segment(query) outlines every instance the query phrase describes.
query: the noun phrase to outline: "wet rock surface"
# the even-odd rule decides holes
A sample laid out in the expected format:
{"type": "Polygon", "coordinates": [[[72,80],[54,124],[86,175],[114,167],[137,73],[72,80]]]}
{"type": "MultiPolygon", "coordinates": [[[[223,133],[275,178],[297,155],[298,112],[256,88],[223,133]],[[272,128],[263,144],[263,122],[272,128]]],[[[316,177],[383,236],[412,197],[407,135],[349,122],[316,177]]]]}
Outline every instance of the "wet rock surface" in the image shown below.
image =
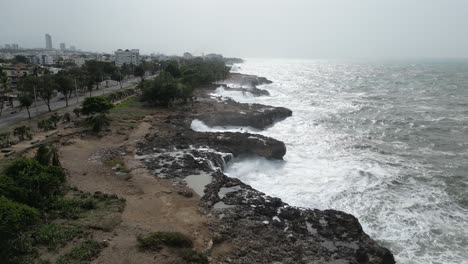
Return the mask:
{"type": "MultiPolygon", "coordinates": [[[[232,252],[231,263],[272,263],[276,261],[280,263],[394,263],[393,256],[389,250],[380,246],[363,232],[362,228],[355,216],[334,210],[321,210],[292,207],[281,201],[281,199],[268,196],[243,183],[239,180],[230,178],[219,172],[214,172],[213,177],[213,182],[207,186],[201,204],[205,211],[216,216],[220,219],[219,225],[213,228],[221,235],[221,240],[228,240],[235,246],[236,250],[232,252]],[[221,202],[229,207],[219,209],[214,207],[221,202]],[[226,187],[230,192],[221,191],[226,187]]],[[[216,261],[224,262],[224,258],[216,261]]]]}
{"type": "Polygon", "coordinates": [[[267,90],[261,89],[258,88],[254,86],[254,87],[245,88],[243,87],[230,87],[230,86],[225,84],[221,84],[221,86],[224,90],[229,91],[236,91],[240,92],[244,94],[250,94],[257,97],[260,96],[269,96],[270,94],[267,90]]]}
{"type": "MultiPolygon", "coordinates": [[[[380,263],[395,263],[392,253],[365,234],[359,222],[354,216],[340,211],[309,209],[290,206],[278,198],[268,196],[237,179],[226,176],[223,172],[235,156],[254,155],[272,159],[282,159],[286,152],[284,143],[264,136],[245,133],[204,133],[192,131],[189,126],[195,115],[189,112],[172,113],[154,120],[157,130],[139,144],[138,153],[139,157],[155,176],[172,179],[175,184],[184,185],[198,177],[203,184],[201,191],[191,186],[201,198],[200,207],[204,213],[216,219],[210,226],[214,234],[212,252],[228,242],[230,250],[221,255],[211,256],[211,263],[380,263]]],[[[238,125],[228,121],[237,119],[232,116],[221,121],[208,121],[217,118],[212,112],[221,109],[245,109],[245,105],[232,102],[208,100],[201,102],[195,109],[198,113],[195,117],[205,116],[208,125],[224,121],[226,125],[238,125]]],[[[253,113],[259,108],[264,106],[253,106],[253,113]]],[[[192,195],[185,192],[180,192],[181,195],[192,195]]],[[[272,118],[271,124],[279,120],[272,118]]]]}
{"type": "MultiPolygon", "coordinates": [[[[263,129],[272,125],[277,122],[282,120],[292,115],[292,111],[290,109],[282,107],[263,107],[265,108],[258,107],[258,109],[252,110],[247,111],[249,112],[241,111],[236,111],[214,112],[197,115],[196,118],[202,121],[209,126],[246,126],[255,128],[259,129],[263,129]]],[[[255,104],[254,106],[250,106],[250,108],[255,108],[255,104]]]]}

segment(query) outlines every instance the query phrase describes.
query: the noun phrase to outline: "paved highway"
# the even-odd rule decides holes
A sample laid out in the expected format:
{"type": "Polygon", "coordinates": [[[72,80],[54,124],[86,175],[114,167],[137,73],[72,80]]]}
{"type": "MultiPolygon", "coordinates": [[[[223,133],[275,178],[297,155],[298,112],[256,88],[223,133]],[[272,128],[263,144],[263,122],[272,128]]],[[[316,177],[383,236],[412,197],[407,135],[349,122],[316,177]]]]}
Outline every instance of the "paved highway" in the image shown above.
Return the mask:
{"type": "MultiPolygon", "coordinates": [[[[13,108],[8,108],[3,110],[3,114],[0,118],[0,126],[8,125],[28,119],[28,113],[24,107],[20,112],[18,107],[13,108]],[[13,111],[18,111],[15,113],[10,113],[13,111]]],[[[51,107],[52,111],[61,110],[68,109],[66,110],[71,110],[77,107],[84,99],[84,98],[89,96],[89,91],[84,94],[77,97],[73,97],[69,99],[69,105],[70,106],[66,107],[66,103],[62,96],[57,96],[51,100],[51,107]]],[[[104,85],[100,85],[101,89],[92,91],[92,96],[104,95],[113,92],[117,91],[121,89],[119,83],[110,80],[107,88],[104,81],[104,85]]],[[[30,108],[31,118],[35,117],[48,112],[48,109],[44,102],[38,97],[37,106],[38,107],[34,107],[34,102],[32,107],[30,108]]],[[[140,79],[138,78],[133,78],[122,82],[122,89],[130,88],[136,86],[140,79]]],[[[151,76],[147,76],[146,79],[150,79],[155,77],[156,75],[151,76]]]]}

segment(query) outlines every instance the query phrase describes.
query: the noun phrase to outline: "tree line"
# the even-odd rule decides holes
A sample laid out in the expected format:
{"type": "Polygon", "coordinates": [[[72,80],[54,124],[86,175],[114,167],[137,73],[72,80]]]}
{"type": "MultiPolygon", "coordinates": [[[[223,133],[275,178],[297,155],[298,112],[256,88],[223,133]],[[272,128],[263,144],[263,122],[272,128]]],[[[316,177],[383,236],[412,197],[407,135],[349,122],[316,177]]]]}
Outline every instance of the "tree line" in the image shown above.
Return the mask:
{"type": "Polygon", "coordinates": [[[208,85],[226,78],[230,70],[223,61],[211,60],[206,60],[198,59],[187,60],[180,63],[176,61],[167,61],[161,63],[161,72],[155,79],[146,81],[141,84],[142,94],[142,100],[154,105],[160,105],[168,107],[178,100],[187,103],[189,100],[193,102],[193,92],[196,87],[208,85]]]}
{"type": "MultiPolygon", "coordinates": [[[[60,91],[67,107],[69,105],[69,101],[72,96],[76,96],[87,93],[92,96],[92,90],[98,90],[103,81],[108,80],[118,81],[122,89],[122,81],[131,75],[138,77],[143,81],[146,72],[150,72],[154,74],[159,68],[158,63],[145,62],[140,65],[129,65],[125,64],[119,68],[112,63],[90,60],[80,67],[72,67],[55,74],[44,68],[34,67],[31,74],[20,78],[17,84],[18,98],[17,98],[21,108],[26,108],[29,118],[31,118],[30,112],[30,108],[33,104],[35,99],[43,101],[48,108],[48,112],[52,112],[51,101],[60,91]]],[[[5,72],[0,67],[0,96],[12,91],[5,72]]],[[[4,97],[0,102],[0,116],[4,107],[4,97]]]]}

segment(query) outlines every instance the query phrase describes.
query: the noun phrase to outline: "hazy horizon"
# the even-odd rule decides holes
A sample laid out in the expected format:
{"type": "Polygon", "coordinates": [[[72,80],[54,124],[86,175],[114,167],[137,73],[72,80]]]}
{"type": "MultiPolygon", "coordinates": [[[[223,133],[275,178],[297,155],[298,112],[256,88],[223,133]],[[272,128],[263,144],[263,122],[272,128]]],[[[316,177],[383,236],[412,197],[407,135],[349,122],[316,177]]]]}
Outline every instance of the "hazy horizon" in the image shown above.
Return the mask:
{"type": "Polygon", "coordinates": [[[188,0],[164,1],[85,0],[74,2],[51,0],[36,1],[30,0],[19,0],[0,4],[0,45],[16,43],[25,48],[39,48],[45,46],[44,34],[52,34],[53,46],[58,49],[62,41],[69,47],[73,45],[83,50],[111,53],[117,49],[136,48],[146,55],[150,53],[181,54],[187,51],[197,54],[214,52],[226,55],[247,58],[357,59],[386,58],[390,59],[407,58],[468,58],[468,36],[463,30],[468,27],[468,1],[456,0],[406,0],[381,1],[365,0],[354,2],[342,0],[314,1],[295,0],[291,1],[260,0],[254,1],[243,0],[234,2],[215,0],[192,1],[188,0]]]}

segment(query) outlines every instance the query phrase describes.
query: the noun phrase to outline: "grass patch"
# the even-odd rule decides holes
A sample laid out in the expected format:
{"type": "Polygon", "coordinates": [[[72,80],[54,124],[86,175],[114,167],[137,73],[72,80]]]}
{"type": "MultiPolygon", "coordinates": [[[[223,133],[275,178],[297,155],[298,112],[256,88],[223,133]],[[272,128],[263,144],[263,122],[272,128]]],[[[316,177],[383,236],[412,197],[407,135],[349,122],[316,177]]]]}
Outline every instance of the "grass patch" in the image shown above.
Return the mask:
{"type": "Polygon", "coordinates": [[[154,232],[144,236],[138,236],[137,239],[138,248],[142,250],[159,250],[163,246],[178,248],[191,248],[193,244],[191,239],[187,236],[181,233],[177,232],[154,232]]]}
{"type": "Polygon", "coordinates": [[[74,248],[68,253],[58,258],[55,264],[85,264],[89,263],[98,256],[100,252],[106,245],[105,243],[101,243],[93,240],[86,240],[74,248]]]}
{"type": "Polygon", "coordinates": [[[125,200],[115,195],[110,195],[98,192],[93,194],[72,190],[65,196],[58,199],[51,207],[49,211],[53,216],[57,218],[72,219],[85,218],[91,214],[102,212],[102,214],[106,214],[116,212],[122,212],[125,206],[125,200]]]}
{"type": "Polygon", "coordinates": [[[115,106],[114,108],[118,108],[116,109],[122,108],[126,108],[133,105],[138,102],[138,101],[136,97],[133,97],[129,98],[123,101],[116,105],[115,106]]]}
{"type": "Polygon", "coordinates": [[[69,241],[83,234],[83,231],[81,227],[73,226],[68,226],[55,224],[47,224],[43,225],[33,234],[35,243],[46,246],[50,250],[56,250],[59,246],[63,246],[69,241]]]}
{"type": "Polygon", "coordinates": [[[208,262],[208,258],[203,254],[197,252],[191,249],[184,249],[181,253],[181,255],[184,260],[189,263],[200,263],[207,264],[208,262]]]}

